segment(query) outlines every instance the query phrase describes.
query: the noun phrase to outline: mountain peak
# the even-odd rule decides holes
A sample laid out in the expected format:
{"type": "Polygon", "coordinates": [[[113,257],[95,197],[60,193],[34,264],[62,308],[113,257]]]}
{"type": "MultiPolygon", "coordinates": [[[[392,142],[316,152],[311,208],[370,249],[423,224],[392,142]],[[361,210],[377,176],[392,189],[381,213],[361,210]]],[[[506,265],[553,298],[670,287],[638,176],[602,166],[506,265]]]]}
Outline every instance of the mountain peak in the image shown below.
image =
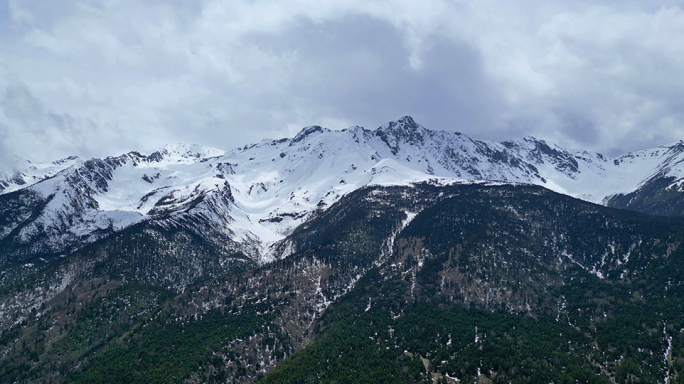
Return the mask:
{"type": "Polygon", "coordinates": [[[226,153],[225,151],[218,149],[195,144],[167,144],[159,150],[154,152],[151,156],[161,157],[159,155],[163,157],[199,158],[206,158],[220,156],[226,153]]]}
{"type": "Polygon", "coordinates": [[[407,115],[395,121],[392,121],[378,128],[379,131],[383,131],[410,132],[415,131],[422,128],[412,117],[407,115]]]}
{"type": "Polygon", "coordinates": [[[315,126],[309,126],[305,127],[291,140],[291,144],[296,143],[317,132],[321,133],[328,130],[317,125],[313,125],[315,126]]]}
{"type": "Polygon", "coordinates": [[[412,117],[407,115],[396,121],[392,121],[378,128],[375,132],[380,139],[387,144],[393,154],[396,155],[400,148],[402,142],[412,145],[423,144],[424,140],[423,132],[425,129],[414,121],[412,117]]]}
{"type": "Polygon", "coordinates": [[[398,122],[407,128],[416,129],[420,127],[411,116],[407,115],[399,119],[398,122]]]}
{"type": "Polygon", "coordinates": [[[684,140],[678,140],[662,146],[660,147],[667,148],[671,148],[669,149],[676,148],[680,148],[684,147],[684,140]]]}
{"type": "MultiPolygon", "coordinates": [[[[52,164],[57,165],[65,164],[70,162],[74,162],[79,160],[81,159],[77,156],[72,155],[65,158],[60,159],[52,162],[52,164]]],[[[30,161],[26,161],[29,162],[30,164],[30,161]]]]}

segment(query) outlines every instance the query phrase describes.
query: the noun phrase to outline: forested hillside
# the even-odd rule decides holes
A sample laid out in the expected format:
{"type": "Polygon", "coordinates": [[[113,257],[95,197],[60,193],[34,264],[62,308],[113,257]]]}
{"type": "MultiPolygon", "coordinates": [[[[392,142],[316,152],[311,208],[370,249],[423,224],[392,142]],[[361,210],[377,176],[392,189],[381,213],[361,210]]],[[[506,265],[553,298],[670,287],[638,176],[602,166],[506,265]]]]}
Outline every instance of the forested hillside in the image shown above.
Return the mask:
{"type": "MultiPolygon", "coordinates": [[[[319,210],[282,243],[296,251],[284,259],[258,266],[243,262],[236,264],[201,264],[216,251],[179,232],[158,232],[143,224],[100,241],[61,260],[57,265],[4,287],[1,307],[6,320],[0,340],[2,382],[207,382],[446,382],[463,381],[533,383],[610,382],[681,383],[684,366],[683,261],[684,219],[652,216],[599,206],[533,186],[476,184],[437,185],[426,183],[409,186],[367,187],[346,195],[329,208],[319,210]],[[169,288],[165,277],[204,265],[205,272],[178,289],[169,288]],[[145,260],[132,239],[152,236],[156,256],[145,260]],[[168,254],[157,250],[167,248],[188,251],[168,254]]],[[[224,260],[242,260],[237,255],[224,260]]]]}

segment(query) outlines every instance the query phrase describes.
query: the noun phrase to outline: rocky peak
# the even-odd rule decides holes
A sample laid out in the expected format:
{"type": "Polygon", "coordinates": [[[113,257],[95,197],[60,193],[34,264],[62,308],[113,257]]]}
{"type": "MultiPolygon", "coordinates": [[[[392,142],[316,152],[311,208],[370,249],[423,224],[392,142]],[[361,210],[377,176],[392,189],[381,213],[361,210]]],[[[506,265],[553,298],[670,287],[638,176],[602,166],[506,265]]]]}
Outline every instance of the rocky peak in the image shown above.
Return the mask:
{"type": "Polygon", "coordinates": [[[404,133],[408,134],[419,130],[424,129],[421,125],[417,124],[414,119],[410,116],[404,116],[398,120],[390,122],[378,128],[378,131],[400,133],[404,133]]]}
{"type": "Polygon", "coordinates": [[[384,142],[386,143],[394,155],[398,153],[401,143],[405,143],[411,145],[424,145],[424,134],[426,130],[425,128],[415,122],[411,116],[404,116],[398,120],[390,122],[380,127],[375,131],[376,135],[384,142]]]}
{"type": "Polygon", "coordinates": [[[397,121],[398,124],[403,126],[405,129],[414,130],[419,129],[421,126],[415,122],[415,121],[412,117],[407,115],[401,118],[397,121]]]}
{"type": "Polygon", "coordinates": [[[318,133],[322,133],[325,131],[330,131],[317,125],[313,125],[315,126],[309,126],[304,128],[290,141],[290,145],[294,144],[303,140],[313,134],[318,133]]]}
{"type": "Polygon", "coordinates": [[[683,152],[684,152],[684,140],[679,140],[669,146],[668,152],[675,154],[679,154],[683,152]]]}

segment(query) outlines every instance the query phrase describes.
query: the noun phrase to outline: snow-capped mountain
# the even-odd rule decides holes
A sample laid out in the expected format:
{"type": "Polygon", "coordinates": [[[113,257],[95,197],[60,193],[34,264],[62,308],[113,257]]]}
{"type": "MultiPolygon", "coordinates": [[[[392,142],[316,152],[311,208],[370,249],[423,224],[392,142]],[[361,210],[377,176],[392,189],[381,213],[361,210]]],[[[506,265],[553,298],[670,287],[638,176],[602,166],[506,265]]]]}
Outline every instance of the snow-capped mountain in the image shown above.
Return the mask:
{"type": "Polygon", "coordinates": [[[16,190],[21,189],[53,176],[63,170],[79,162],[79,158],[75,156],[70,157],[45,164],[35,164],[21,158],[15,157],[15,166],[16,170],[14,172],[0,171],[0,194],[5,193],[9,193],[16,190]]]}
{"type": "Polygon", "coordinates": [[[79,247],[138,223],[151,220],[167,226],[197,221],[232,240],[231,248],[261,262],[285,256],[273,247],[318,210],[329,207],[344,195],[364,186],[406,184],[428,180],[437,183],[471,182],[479,180],[535,184],[588,201],[620,206],[620,199],[658,180],[667,180],[657,185],[660,189],[679,192],[684,181],[684,142],[624,155],[614,159],[586,151],[570,151],[531,137],[515,141],[494,142],[474,140],[463,134],[425,129],[408,116],[371,131],[357,126],[338,131],[315,126],[305,128],[293,138],[270,140],[226,151],[194,145],[169,145],[148,155],[133,152],[117,157],[87,160],[70,158],[47,165],[32,164],[16,174],[0,178],[0,210],[5,215],[0,220],[0,238],[4,243],[25,244],[13,252],[56,254],[79,247]]]}

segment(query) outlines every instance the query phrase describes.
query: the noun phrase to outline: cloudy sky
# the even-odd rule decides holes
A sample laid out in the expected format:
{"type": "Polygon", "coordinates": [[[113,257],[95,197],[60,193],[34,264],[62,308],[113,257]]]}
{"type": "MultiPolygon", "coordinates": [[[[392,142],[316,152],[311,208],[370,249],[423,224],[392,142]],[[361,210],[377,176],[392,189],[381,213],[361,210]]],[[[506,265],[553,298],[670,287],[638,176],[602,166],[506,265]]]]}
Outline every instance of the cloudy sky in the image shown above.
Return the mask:
{"type": "Polygon", "coordinates": [[[36,161],[48,161],[74,154],[84,157],[115,155],[132,150],[148,151],[168,143],[183,142],[230,148],[265,139],[291,136],[304,126],[317,124],[338,130],[355,124],[373,128],[408,114],[427,128],[462,132],[479,139],[506,140],[531,135],[574,148],[585,148],[612,155],[684,139],[684,1],[616,0],[533,1],[345,0],[334,1],[188,0],[59,0],[0,0],[0,162],[6,167],[11,153],[36,161]]]}

